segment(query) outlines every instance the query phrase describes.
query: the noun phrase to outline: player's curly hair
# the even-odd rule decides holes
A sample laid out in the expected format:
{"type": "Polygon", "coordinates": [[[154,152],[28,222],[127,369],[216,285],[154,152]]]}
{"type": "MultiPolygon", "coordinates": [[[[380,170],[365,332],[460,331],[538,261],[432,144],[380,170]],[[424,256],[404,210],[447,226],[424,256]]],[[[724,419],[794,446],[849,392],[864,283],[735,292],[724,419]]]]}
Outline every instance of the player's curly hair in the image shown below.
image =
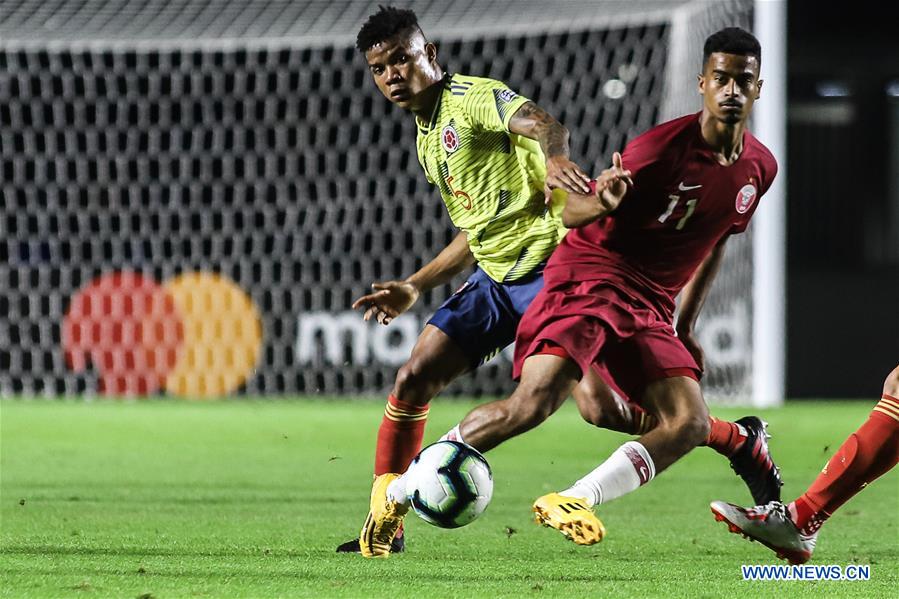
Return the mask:
{"type": "Polygon", "coordinates": [[[706,64],[711,54],[717,52],[746,56],[755,56],[761,63],[761,47],[759,42],[753,34],[739,27],[728,27],[715,32],[706,39],[703,52],[703,65],[706,64]]]}
{"type": "Polygon", "coordinates": [[[397,7],[379,5],[379,11],[371,15],[358,32],[356,40],[356,47],[363,54],[375,45],[409,29],[416,29],[420,31],[417,17],[413,10],[396,8],[397,7]]]}

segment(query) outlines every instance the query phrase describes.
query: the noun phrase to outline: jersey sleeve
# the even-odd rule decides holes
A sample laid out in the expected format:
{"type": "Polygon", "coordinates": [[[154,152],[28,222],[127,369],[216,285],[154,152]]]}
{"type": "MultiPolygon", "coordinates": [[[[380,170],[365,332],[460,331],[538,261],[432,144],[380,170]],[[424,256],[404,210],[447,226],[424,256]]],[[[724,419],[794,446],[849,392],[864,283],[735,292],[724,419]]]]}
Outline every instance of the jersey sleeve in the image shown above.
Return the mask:
{"type": "Polygon", "coordinates": [[[778,172],[778,165],[773,156],[769,156],[764,165],[763,180],[761,183],[760,195],[763,196],[768,190],[772,184],[778,172]]]}
{"type": "Polygon", "coordinates": [[[741,220],[733,225],[730,230],[730,234],[736,234],[743,233],[748,227],[750,221],[756,210],[761,199],[772,185],[778,171],[778,166],[776,161],[773,156],[769,156],[761,163],[761,172],[759,184],[759,196],[741,220]]]}
{"type": "Polygon", "coordinates": [[[661,144],[657,143],[652,136],[644,134],[631,141],[627,145],[622,153],[622,164],[624,169],[632,171],[632,179],[636,182],[641,176],[641,172],[645,176],[649,167],[659,162],[661,144]]]}
{"type": "Polygon", "coordinates": [[[509,132],[509,123],[512,117],[529,99],[516,93],[503,83],[495,80],[485,79],[477,82],[466,90],[460,102],[462,108],[474,128],[489,131],[502,131],[509,132]]]}
{"type": "Polygon", "coordinates": [[[736,235],[745,232],[754,213],[758,205],[759,201],[755,201],[746,214],[742,215],[740,219],[732,225],[728,232],[728,235],[736,235]]]}

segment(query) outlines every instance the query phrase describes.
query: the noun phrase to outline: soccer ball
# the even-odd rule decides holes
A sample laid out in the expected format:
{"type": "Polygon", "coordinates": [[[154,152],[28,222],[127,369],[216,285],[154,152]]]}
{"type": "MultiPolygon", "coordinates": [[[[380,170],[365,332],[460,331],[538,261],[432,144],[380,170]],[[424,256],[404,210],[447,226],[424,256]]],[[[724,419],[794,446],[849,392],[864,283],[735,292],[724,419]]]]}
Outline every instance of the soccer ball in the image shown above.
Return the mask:
{"type": "Polygon", "coordinates": [[[438,441],[422,450],[413,460],[406,476],[406,492],[413,508],[420,517],[431,524],[444,528],[456,528],[469,524],[485,510],[492,497],[493,481],[491,469],[483,455],[468,445],[454,441],[438,441]]]}

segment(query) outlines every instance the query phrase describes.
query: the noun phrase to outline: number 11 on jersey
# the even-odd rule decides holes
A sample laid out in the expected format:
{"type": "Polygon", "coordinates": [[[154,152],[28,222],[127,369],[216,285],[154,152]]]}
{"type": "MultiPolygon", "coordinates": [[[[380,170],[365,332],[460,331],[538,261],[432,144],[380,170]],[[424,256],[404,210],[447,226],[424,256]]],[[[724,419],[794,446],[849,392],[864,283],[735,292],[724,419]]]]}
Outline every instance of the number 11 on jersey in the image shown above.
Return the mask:
{"type": "MultiPolygon", "coordinates": [[[[683,229],[687,221],[692,215],[695,209],[698,199],[690,199],[686,201],[686,211],[684,215],[677,223],[675,229],[679,231],[683,229]]],[[[673,194],[669,195],[670,201],[665,212],[658,217],[658,222],[665,223],[672,214],[680,200],[680,196],[673,194]]]]}

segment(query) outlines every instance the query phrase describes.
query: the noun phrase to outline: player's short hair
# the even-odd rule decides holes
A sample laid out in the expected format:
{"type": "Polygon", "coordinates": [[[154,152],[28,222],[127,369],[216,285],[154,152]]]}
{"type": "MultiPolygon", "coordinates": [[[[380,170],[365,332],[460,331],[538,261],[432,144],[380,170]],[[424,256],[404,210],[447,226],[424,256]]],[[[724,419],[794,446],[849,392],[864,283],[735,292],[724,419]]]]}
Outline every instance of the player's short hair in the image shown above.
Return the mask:
{"type": "Polygon", "coordinates": [[[761,63],[761,47],[759,42],[753,34],[739,27],[728,27],[715,32],[706,39],[703,52],[703,66],[707,63],[711,54],[718,52],[746,56],[755,56],[761,63]]]}
{"type": "Polygon", "coordinates": [[[375,45],[393,37],[398,34],[413,29],[421,31],[415,11],[408,9],[402,9],[390,6],[379,5],[379,11],[371,15],[358,32],[356,40],[356,47],[360,52],[365,53],[375,45]]]}

